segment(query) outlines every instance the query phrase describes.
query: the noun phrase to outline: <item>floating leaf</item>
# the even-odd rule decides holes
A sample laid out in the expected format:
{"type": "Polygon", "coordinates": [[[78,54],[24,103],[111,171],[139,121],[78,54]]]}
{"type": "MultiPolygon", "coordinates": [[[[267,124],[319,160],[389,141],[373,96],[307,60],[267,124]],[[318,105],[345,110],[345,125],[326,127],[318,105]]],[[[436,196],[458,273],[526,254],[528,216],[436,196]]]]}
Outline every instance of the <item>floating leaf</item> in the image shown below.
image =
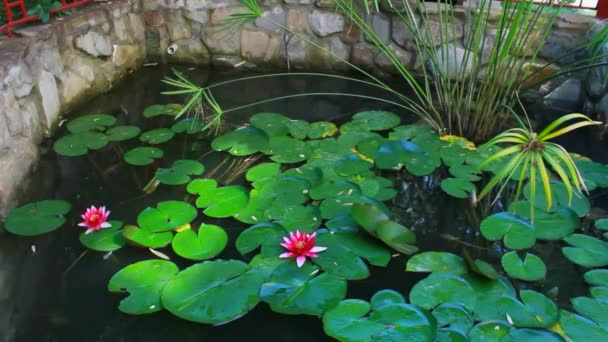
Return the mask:
{"type": "Polygon", "coordinates": [[[125,141],[134,138],[138,136],[141,130],[139,127],[135,126],[123,125],[125,126],[119,126],[109,129],[105,132],[108,140],[111,141],[125,141]]]}
{"type": "Polygon", "coordinates": [[[474,184],[464,179],[458,178],[447,178],[441,181],[441,189],[448,194],[454,197],[461,198],[465,198],[469,197],[470,193],[475,193],[476,189],[474,184]]]}
{"type": "Polygon", "coordinates": [[[105,228],[86,234],[84,232],[80,234],[79,239],[82,244],[89,249],[104,252],[110,252],[119,249],[125,245],[126,241],[123,235],[122,231],[118,230],[122,227],[122,222],[116,221],[110,221],[111,227],[105,228]]]}
{"type": "Polygon", "coordinates": [[[579,265],[586,267],[601,267],[608,266],[608,243],[605,242],[590,236],[579,234],[574,234],[564,240],[574,247],[566,247],[562,248],[563,254],[571,261],[579,265]]]}
{"type": "Polygon", "coordinates": [[[263,256],[277,256],[283,248],[279,244],[284,241],[281,239],[289,233],[280,224],[264,222],[253,226],[240,233],[235,244],[237,249],[242,255],[250,252],[261,246],[263,256]]]}
{"type": "Polygon", "coordinates": [[[450,303],[445,303],[438,306],[432,311],[432,315],[436,318],[439,327],[444,327],[446,326],[455,331],[465,336],[474,323],[474,319],[468,310],[460,304],[450,303]]]}
{"type": "Polygon", "coordinates": [[[199,263],[184,269],[169,281],[162,292],[162,303],[169,312],[183,319],[200,323],[213,324],[225,323],[241,317],[255,307],[260,299],[259,294],[261,285],[264,280],[262,274],[241,261],[233,260],[217,260],[199,263]]]}
{"type": "Polygon", "coordinates": [[[608,329],[608,302],[591,298],[585,297],[577,297],[571,299],[571,302],[576,311],[592,320],[604,329],[608,329]]]}
{"type": "Polygon", "coordinates": [[[494,280],[472,274],[462,276],[473,288],[476,294],[476,304],[474,310],[472,311],[477,321],[492,320],[499,318],[501,315],[496,305],[497,302],[503,295],[512,296],[516,295],[514,288],[506,278],[501,276],[494,280]]]}
{"type": "Polygon", "coordinates": [[[345,196],[343,197],[362,194],[358,185],[352,182],[345,180],[333,180],[325,180],[310,189],[310,197],[315,200],[319,200],[324,199],[341,196],[345,196]]]}
{"type": "Polygon", "coordinates": [[[456,178],[471,182],[479,180],[481,176],[478,176],[478,171],[473,167],[469,165],[456,165],[449,168],[449,173],[456,178]]]}
{"type": "Polygon", "coordinates": [[[205,215],[216,218],[223,218],[232,216],[236,214],[246,207],[249,199],[248,193],[245,188],[238,186],[227,186],[210,190],[210,195],[208,196],[200,195],[196,202],[198,208],[207,208],[203,211],[205,215]]]}
{"type": "Polygon", "coordinates": [[[11,233],[24,236],[34,236],[50,232],[57,229],[63,225],[67,220],[62,216],[70,212],[71,206],[69,202],[58,200],[44,200],[42,201],[27,204],[12,210],[8,215],[4,223],[6,230],[11,233]]]}
{"type": "Polygon", "coordinates": [[[500,342],[519,342],[523,341],[530,342],[563,342],[563,340],[558,334],[548,331],[539,330],[531,329],[512,329],[500,342]]]}
{"type": "Polygon", "coordinates": [[[150,164],[154,162],[154,159],[162,158],[164,154],[162,150],[157,148],[151,147],[138,147],[127,151],[124,155],[124,160],[128,163],[132,165],[141,166],[150,164]]]}
{"type": "Polygon", "coordinates": [[[472,311],[476,303],[476,295],[474,290],[471,286],[468,281],[461,277],[450,274],[431,274],[431,275],[415,284],[410,292],[409,297],[412,304],[417,305],[426,309],[430,309],[440,304],[452,302],[462,304],[467,310],[472,311]]]}
{"type": "Polygon", "coordinates": [[[513,278],[529,281],[538,281],[544,279],[546,275],[546,267],[542,259],[533,254],[527,253],[523,261],[521,260],[516,251],[511,251],[511,252],[504,254],[501,259],[501,263],[507,274],[513,278]]]}
{"type": "Polygon", "coordinates": [[[290,119],[280,114],[272,113],[260,113],[253,115],[250,119],[251,126],[259,129],[265,132],[269,137],[280,136],[285,136],[289,131],[288,127],[288,123],[290,119]]]}
{"type": "Polygon", "coordinates": [[[137,220],[138,225],[143,229],[153,233],[160,232],[169,231],[189,223],[197,217],[197,211],[193,206],[187,203],[179,201],[165,201],[157,204],[157,208],[147,208],[138,215],[137,220]]]}
{"type": "Polygon", "coordinates": [[[146,247],[151,248],[161,248],[165,247],[170,244],[173,238],[173,232],[152,233],[147,230],[141,229],[136,226],[130,225],[126,225],[122,231],[124,237],[131,242],[137,245],[146,247]]]}
{"type": "Polygon", "coordinates": [[[202,132],[205,126],[204,122],[198,118],[185,118],[187,119],[182,119],[178,121],[172,125],[171,130],[176,133],[196,134],[202,132]]]}
{"type": "Polygon", "coordinates": [[[586,272],[584,275],[584,278],[586,282],[592,285],[597,285],[608,286],[608,269],[597,269],[586,272]]]}
{"type": "Polygon", "coordinates": [[[278,206],[279,202],[275,201],[275,205],[266,212],[273,211],[270,217],[282,225],[289,231],[294,231],[298,230],[310,233],[320,227],[322,220],[320,209],[316,206],[304,206],[300,205],[294,206],[278,206]]]}
{"type": "Polygon", "coordinates": [[[407,228],[395,222],[389,220],[378,222],[376,227],[377,237],[380,239],[392,248],[404,254],[414,254],[418,249],[414,244],[416,243],[416,237],[414,232],[407,228]]]}
{"type": "Polygon", "coordinates": [[[367,130],[374,131],[386,130],[397,126],[400,122],[400,118],[395,114],[389,112],[383,111],[366,111],[364,112],[360,112],[354,115],[352,118],[353,123],[357,125],[361,125],[367,129],[367,130]]]}
{"type": "Polygon", "coordinates": [[[512,323],[513,326],[518,327],[543,328],[547,328],[557,323],[560,317],[560,313],[556,304],[545,296],[537,292],[529,290],[520,290],[520,296],[523,302],[518,301],[516,298],[509,296],[501,296],[496,304],[504,319],[512,323]]]}
{"type": "Polygon", "coordinates": [[[388,179],[381,177],[374,177],[372,178],[366,178],[360,181],[358,184],[361,190],[362,195],[368,197],[373,198],[379,201],[385,201],[394,198],[398,192],[394,188],[393,182],[388,179]]]}
{"type": "Polygon", "coordinates": [[[325,121],[319,121],[321,122],[316,122],[309,124],[307,134],[310,139],[318,139],[330,137],[334,135],[339,131],[335,124],[325,121]]]}
{"type": "MultiPolygon", "coordinates": [[[[536,197],[535,206],[544,210],[551,212],[562,207],[571,209],[580,217],[586,216],[590,209],[590,203],[588,198],[583,193],[573,189],[571,202],[568,198],[568,191],[563,183],[552,179],[550,182],[552,202],[552,206],[550,210],[547,210],[547,205],[544,191],[542,186],[536,186],[536,197]]],[[[530,198],[530,183],[524,187],[524,194],[527,200],[530,198]]]]}
{"type": "Polygon", "coordinates": [[[157,169],[156,174],[156,178],[160,183],[170,185],[178,185],[185,184],[191,181],[190,175],[201,175],[205,169],[202,163],[195,160],[178,160],[173,163],[172,168],[161,168],[157,169]]]}
{"type": "Polygon", "coordinates": [[[533,227],[530,222],[507,212],[501,212],[485,218],[481,223],[480,229],[484,237],[491,241],[495,241],[503,238],[503,241],[506,247],[513,249],[524,249],[532,247],[534,244],[536,239],[533,227]]]}
{"type": "Polygon", "coordinates": [[[179,270],[177,266],[171,262],[163,260],[147,260],[132,264],[122,269],[111,278],[108,285],[109,292],[130,292],[129,296],[121,301],[119,306],[119,310],[125,313],[132,314],[146,314],[160,311],[164,308],[161,302],[161,293],[168,281],[172,279],[179,270]]]}
{"type": "Polygon", "coordinates": [[[495,320],[485,321],[479,323],[470,329],[468,333],[468,337],[471,342],[500,342],[504,336],[508,335],[512,328],[507,322],[503,321],[495,320]]]}
{"type": "Polygon", "coordinates": [[[175,136],[175,132],[170,129],[166,128],[160,128],[151,130],[142,133],[140,137],[140,141],[155,145],[164,143],[170,140],[175,136]]]}
{"type": "MultiPolygon", "coordinates": [[[[562,239],[572,234],[579,225],[579,219],[575,213],[569,208],[560,207],[549,212],[539,208],[534,208],[535,219],[533,224],[536,238],[547,240],[557,240],[562,239]]],[[[530,218],[530,203],[526,201],[519,201],[511,204],[509,211],[513,213],[528,219],[530,218]]]]}
{"type": "Polygon", "coordinates": [[[262,130],[252,127],[243,127],[218,137],[217,137],[212,141],[211,146],[214,150],[221,151],[228,150],[229,153],[236,156],[244,156],[259,152],[266,149],[268,146],[269,139],[267,134],[262,130]]]}
{"type": "Polygon", "coordinates": [[[608,220],[606,217],[605,219],[601,219],[597,220],[594,222],[595,226],[597,229],[605,231],[608,230],[608,220]]]}
{"type": "Polygon", "coordinates": [[[175,235],[172,242],[172,247],[176,254],[187,259],[199,260],[211,258],[223,251],[227,244],[228,240],[228,236],[225,231],[221,227],[214,225],[204,225],[199,226],[198,234],[189,229],[184,230],[175,235]]]}
{"type": "Polygon", "coordinates": [[[340,243],[340,237],[325,230],[317,231],[316,245],[325,247],[328,249],[318,254],[317,258],[312,259],[314,263],[321,267],[327,273],[338,277],[350,280],[364,279],[369,276],[369,271],[363,260],[340,243]]]}
{"type": "Polygon", "coordinates": [[[468,273],[467,267],[463,259],[456,255],[445,252],[425,252],[413,256],[407,261],[406,271],[415,272],[449,273],[450,274],[460,275],[468,273]]]}
{"type": "Polygon", "coordinates": [[[55,142],[53,146],[54,151],[61,155],[71,157],[81,156],[87,154],[89,150],[99,150],[108,144],[108,138],[103,133],[95,132],[86,131],[70,134],[62,137],[55,142]]]}
{"type": "Polygon", "coordinates": [[[276,312],[294,315],[298,314],[319,315],[333,307],[341,300],[345,297],[347,285],[345,280],[338,278],[327,273],[318,274],[318,268],[309,263],[304,264],[302,267],[298,267],[295,262],[281,264],[275,269],[270,277],[269,281],[263,284],[260,291],[260,295],[263,301],[269,304],[272,310],[276,312]]]}
{"type": "Polygon", "coordinates": [[[308,122],[301,120],[289,120],[286,124],[288,128],[289,134],[296,139],[300,140],[304,140],[306,137],[308,132],[309,124],[308,122]]]}
{"type": "Polygon", "coordinates": [[[275,162],[283,164],[292,163],[296,163],[305,160],[309,157],[311,152],[308,146],[305,142],[286,136],[276,136],[278,137],[273,137],[269,140],[268,147],[264,152],[272,157],[269,158],[275,162]]]}
{"type": "Polygon", "coordinates": [[[67,129],[72,133],[79,133],[91,131],[101,131],[105,130],[107,126],[111,126],[115,124],[116,120],[114,116],[103,114],[93,114],[81,116],[69,121],[67,125],[67,129]]]}
{"type": "Polygon", "coordinates": [[[250,182],[252,182],[254,187],[257,188],[265,182],[270,181],[279,176],[281,172],[281,164],[277,163],[261,163],[248,170],[246,174],[246,179],[250,182]]]}
{"type": "Polygon", "coordinates": [[[178,104],[155,104],[145,108],[143,114],[144,117],[149,118],[164,115],[170,116],[174,116],[182,109],[182,105],[178,104]]]}
{"type": "Polygon", "coordinates": [[[572,341],[595,341],[600,342],[605,340],[608,335],[608,331],[602,328],[594,322],[587,318],[561,309],[561,315],[559,325],[567,337],[572,341]]]}

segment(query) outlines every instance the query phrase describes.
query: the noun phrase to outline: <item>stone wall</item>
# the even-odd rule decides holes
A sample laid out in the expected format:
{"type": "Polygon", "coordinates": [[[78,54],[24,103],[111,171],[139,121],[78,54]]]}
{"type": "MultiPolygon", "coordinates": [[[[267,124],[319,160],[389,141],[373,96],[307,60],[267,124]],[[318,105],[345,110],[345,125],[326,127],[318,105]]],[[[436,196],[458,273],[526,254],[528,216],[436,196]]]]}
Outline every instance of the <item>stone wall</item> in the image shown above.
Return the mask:
{"type": "MultiPolygon", "coordinates": [[[[123,76],[147,63],[191,63],[243,69],[279,68],[341,70],[345,65],[299,37],[287,34],[276,25],[262,18],[242,25],[233,25],[225,21],[229,15],[246,11],[238,0],[116,0],[75,9],[73,15],[54,21],[49,25],[37,25],[19,29],[15,38],[0,38],[0,176],[0,218],[12,207],[37,157],[37,144],[51,135],[65,113],[89,98],[108,89],[123,76]],[[166,52],[171,46],[173,54],[166,52]]],[[[299,34],[336,55],[376,74],[391,74],[397,72],[390,61],[333,7],[333,0],[260,0],[265,16],[299,34]]],[[[419,70],[424,62],[417,54],[410,32],[400,21],[395,11],[383,1],[382,11],[366,18],[381,39],[387,43],[401,62],[412,70],[419,70]]],[[[555,56],[587,39],[589,30],[597,21],[593,18],[569,14],[561,14],[540,54],[541,59],[555,56]]],[[[607,71],[603,69],[588,77],[589,81],[574,80],[579,93],[578,102],[586,102],[595,111],[604,111],[608,116],[608,98],[606,86],[599,82],[607,71]]],[[[461,22],[449,35],[447,53],[457,62],[462,54],[466,17],[476,13],[467,9],[470,4],[454,8],[461,22]]],[[[438,22],[437,14],[448,5],[433,3],[421,3],[417,11],[428,13],[431,22],[438,22]]],[[[493,8],[487,36],[491,40],[499,11],[493,8]]],[[[432,25],[432,48],[439,48],[437,25],[432,25]]]]}

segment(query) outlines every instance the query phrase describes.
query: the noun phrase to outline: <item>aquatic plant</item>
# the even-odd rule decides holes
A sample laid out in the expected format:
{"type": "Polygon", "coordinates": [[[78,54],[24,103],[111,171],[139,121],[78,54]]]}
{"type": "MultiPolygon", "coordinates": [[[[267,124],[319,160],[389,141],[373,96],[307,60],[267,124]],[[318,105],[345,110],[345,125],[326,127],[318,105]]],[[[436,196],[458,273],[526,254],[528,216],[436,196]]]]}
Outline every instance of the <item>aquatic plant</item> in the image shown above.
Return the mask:
{"type": "Polygon", "coordinates": [[[315,240],[316,234],[314,231],[312,234],[302,233],[298,230],[294,233],[290,231],[289,237],[283,237],[284,242],[280,245],[287,250],[287,252],[280,254],[278,258],[295,258],[299,268],[303,266],[307,258],[316,258],[318,253],[326,250],[326,247],[318,246],[315,245],[315,240]]]}
{"type": "Polygon", "coordinates": [[[79,226],[87,228],[85,235],[99,230],[103,228],[110,228],[112,225],[108,222],[108,218],[111,212],[105,208],[105,206],[96,207],[92,206],[86,209],[85,213],[81,214],[82,222],[77,225],[79,226]]]}

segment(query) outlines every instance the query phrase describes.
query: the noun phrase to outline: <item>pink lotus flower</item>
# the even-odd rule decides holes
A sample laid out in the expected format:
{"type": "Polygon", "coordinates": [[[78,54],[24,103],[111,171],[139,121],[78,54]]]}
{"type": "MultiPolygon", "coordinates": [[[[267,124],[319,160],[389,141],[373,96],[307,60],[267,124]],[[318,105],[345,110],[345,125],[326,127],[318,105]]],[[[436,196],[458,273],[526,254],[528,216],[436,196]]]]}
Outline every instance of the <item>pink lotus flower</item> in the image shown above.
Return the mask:
{"type": "Polygon", "coordinates": [[[84,221],[78,224],[78,226],[86,227],[88,228],[85,234],[88,234],[94,231],[99,230],[103,228],[108,228],[112,225],[107,221],[110,211],[106,211],[105,206],[102,206],[98,208],[94,206],[91,206],[81,216],[84,221]]]}
{"type": "Polygon", "coordinates": [[[311,233],[313,234],[301,233],[298,229],[295,233],[291,232],[289,237],[283,237],[285,242],[279,244],[289,251],[281,254],[279,258],[296,258],[297,265],[300,267],[305,263],[307,257],[310,258],[316,258],[318,252],[321,252],[327,249],[326,247],[315,246],[315,239],[316,233],[311,233]]]}

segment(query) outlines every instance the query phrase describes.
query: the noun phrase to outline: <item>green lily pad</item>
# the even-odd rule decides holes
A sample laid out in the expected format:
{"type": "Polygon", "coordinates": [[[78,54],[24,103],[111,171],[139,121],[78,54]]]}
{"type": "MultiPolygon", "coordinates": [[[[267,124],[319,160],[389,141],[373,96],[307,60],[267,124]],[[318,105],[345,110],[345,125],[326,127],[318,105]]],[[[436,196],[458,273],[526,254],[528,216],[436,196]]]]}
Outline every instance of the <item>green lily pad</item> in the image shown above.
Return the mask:
{"type": "Polygon", "coordinates": [[[140,134],[141,130],[138,126],[123,125],[125,126],[119,126],[109,129],[105,132],[108,140],[111,141],[125,141],[136,137],[140,134]]]}
{"type": "Polygon", "coordinates": [[[339,175],[343,177],[355,176],[364,177],[370,177],[374,176],[374,172],[369,169],[373,166],[373,163],[369,161],[364,160],[358,155],[353,153],[345,155],[334,163],[334,171],[339,175]]]}
{"type": "Polygon", "coordinates": [[[69,121],[67,125],[67,129],[72,133],[79,133],[91,131],[102,131],[106,129],[106,127],[114,125],[117,119],[113,116],[104,114],[92,114],[79,117],[69,121]]]}
{"type": "Polygon", "coordinates": [[[263,163],[255,166],[247,171],[246,175],[246,179],[250,182],[252,182],[255,188],[261,187],[259,185],[271,180],[279,176],[281,172],[281,164],[277,163],[263,163]]]}
{"type": "Polygon", "coordinates": [[[269,158],[275,162],[283,164],[296,163],[305,160],[309,157],[311,152],[308,146],[305,142],[286,136],[276,136],[278,137],[273,137],[269,140],[268,147],[264,152],[272,157],[269,158]]]}
{"type": "Polygon", "coordinates": [[[379,222],[384,221],[389,219],[387,212],[383,210],[379,207],[373,205],[361,203],[362,204],[357,203],[352,206],[352,217],[354,221],[363,227],[367,231],[372,235],[376,235],[376,227],[379,222]]]}
{"type": "Polygon", "coordinates": [[[310,197],[315,200],[325,199],[334,197],[343,196],[360,195],[361,193],[360,189],[358,185],[352,182],[345,180],[330,180],[325,180],[310,189],[310,197]]]}
{"type": "MultiPolygon", "coordinates": [[[[568,208],[561,207],[549,212],[539,208],[534,209],[535,215],[535,219],[533,224],[535,233],[537,239],[552,240],[560,240],[572,234],[579,225],[579,219],[574,211],[568,208]]],[[[530,203],[526,201],[519,201],[511,204],[508,211],[530,220],[530,203]]]]}
{"type": "Polygon", "coordinates": [[[434,308],[440,304],[453,302],[460,304],[470,311],[474,309],[476,302],[476,295],[474,290],[467,280],[459,276],[448,274],[433,274],[415,284],[409,294],[410,302],[423,308],[428,309],[434,308]]]}
{"type": "Polygon", "coordinates": [[[529,281],[538,281],[544,279],[546,275],[546,267],[542,259],[533,254],[527,253],[523,261],[521,260],[516,251],[511,251],[511,252],[504,254],[501,259],[501,263],[507,274],[513,278],[529,281]]]}
{"type": "Polygon", "coordinates": [[[418,251],[418,248],[414,245],[416,242],[416,237],[414,232],[398,223],[390,220],[386,220],[378,223],[376,227],[377,237],[393,249],[405,254],[412,254],[418,251]]]}
{"type": "Polygon", "coordinates": [[[586,272],[584,275],[584,278],[586,282],[592,285],[595,285],[608,286],[608,269],[597,269],[586,272]]]}
{"type": "Polygon", "coordinates": [[[170,116],[174,116],[182,109],[182,105],[178,104],[156,104],[148,106],[144,109],[143,116],[149,118],[164,115],[170,116]]]}
{"type": "Polygon", "coordinates": [[[196,118],[186,118],[178,121],[172,125],[171,130],[176,133],[196,134],[202,132],[205,126],[204,122],[200,119],[196,118]]]}
{"type": "Polygon", "coordinates": [[[441,181],[441,189],[448,194],[454,197],[461,198],[468,198],[470,194],[475,192],[476,188],[474,184],[467,180],[459,178],[447,178],[441,181]]]}
{"type": "Polygon", "coordinates": [[[160,311],[164,308],[161,302],[161,293],[166,284],[178,273],[179,269],[174,263],[164,260],[147,260],[132,264],[122,269],[111,278],[108,285],[109,292],[130,292],[129,296],[121,301],[119,306],[119,310],[125,313],[132,314],[146,314],[160,311]]]}
{"type": "Polygon", "coordinates": [[[511,296],[515,296],[516,294],[514,289],[506,277],[499,276],[495,279],[490,279],[472,274],[462,276],[472,287],[476,294],[476,304],[474,309],[472,312],[476,321],[494,320],[502,316],[501,315],[497,308],[496,303],[500,297],[504,295],[511,296]]]}
{"type": "Polygon", "coordinates": [[[272,206],[274,199],[262,194],[256,189],[252,189],[249,194],[249,200],[244,208],[237,213],[232,216],[238,221],[250,224],[255,224],[266,221],[270,220],[266,213],[268,208],[272,206]]]}
{"type": "Polygon", "coordinates": [[[603,218],[605,219],[600,219],[595,221],[594,223],[595,227],[596,228],[600,230],[607,231],[608,229],[608,218],[603,218]]]}
{"type": "Polygon", "coordinates": [[[86,234],[84,232],[80,234],[79,239],[82,244],[89,249],[104,252],[113,251],[119,249],[125,245],[126,241],[123,235],[122,231],[118,230],[122,227],[122,222],[116,221],[110,221],[111,227],[105,228],[86,234]]]}
{"type": "Polygon", "coordinates": [[[127,151],[124,155],[124,160],[129,164],[139,166],[148,165],[154,162],[154,159],[158,159],[163,157],[164,152],[160,149],[152,147],[138,147],[127,151]]]}
{"type": "Polygon", "coordinates": [[[571,261],[579,265],[592,268],[595,267],[601,267],[608,266],[608,243],[605,242],[590,236],[579,234],[574,234],[563,240],[574,247],[566,247],[562,248],[563,254],[571,261]]]}
{"type": "Polygon", "coordinates": [[[338,129],[335,124],[325,121],[319,121],[321,122],[316,122],[309,124],[307,134],[310,139],[320,139],[329,137],[333,136],[338,133],[338,129]]]}
{"type": "Polygon", "coordinates": [[[530,329],[512,329],[500,342],[518,342],[522,341],[531,342],[563,342],[563,340],[558,334],[553,332],[540,330],[530,329]]]}
{"type": "Polygon", "coordinates": [[[507,212],[501,212],[485,218],[481,223],[480,229],[484,237],[489,240],[492,241],[500,240],[502,238],[506,247],[513,249],[524,249],[532,247],[536,240],[534,229],[530,222],[507,212]]]}
{"type": "Polygon", "coordinates": [[[368,197],[373,198],[379,201],[384,201],[389,200],[393,198],[397,195],[397,191],[394,188],[393,182],[388,179],[381,177],[375,177],[371,178],[366,178],[360,181],[358,184],[361,190],[362,195],[368,197]]]}
{"type": "Polygon", "coordinates": [[[317,231],[316,245],[328,248],[317,255],[319,256],[312,261],[319,266],[327,273],[338,277],[350,280],[364,279],[370,276],[369,270],[363,261],[359,256],[352,252],[340,243],[340,237],[325,230],[317,231]]]}
{"type": "Polygon", "coordinates": [[[492,320],[488,321],[484,321],[477,324],[469,330],[468,337],[471,342],[500,342],[504,336],[508,335],[512,328],[506,321],[492,320]]]}
{"type": "Polygon", "coordinates": [[[227,150],[231,155],[242,156],[253,154],[264,150],[268,147],[269,141],[268,135],[263,131],[254,127],[243,127],[225,134],[216,138],[212,141],[211,146],[214,150],[221,151],[227,150]]]}
{"type": "Polygon", "coordinates": [[[594,322],[587,318],[561,309],[561,315],[559,325],[562,330],[571,341],[586,341],[601,342],[605,340],[608,335],[608,331],[602,328],[594,322]]]}
{"type": "Polygon", "coordinates": [[[250,119],[251,126],[259,129],[265,132],[269,137],[280,136],[285,136],[289,131],[288,127],[288,123],[290,119],[280,114],[272,113],[260,113],[253,115],[250,119]]]}
{"type": "Polygon", "coordinates": [[[582,297],[571,298],[571,302],[576,311],[592,320],[605,330],[608,329],[608,302],[602,300],[598,300],[593,298],[582,297]]]}
{"type": "Polygon", "coordinates": [[[390,250],[385,246],[378,242],[369,238],[367,234],[359,229],[346,226],[332,229],[332,234],[340,245],[354,254],[362,258],[367,260],[370,264],[383,267],[387,266],[391,258],[390,250]]]}
{"type": "Polygon", "coordinates": [[[157,169],[156,174],[156,178],[160,183],[170,185],[178,185],[185,184],[191,181],[191,175],[201,175],[205,169],[202,163],[195,160],[178,160],[173,163],[172,168],[161,168],[157,169]]]}
{"type": "Polygon", "coordinates": [[[13,234],[25,236],[34,236],[50,232],[55,230],[62,226],[67,220],[62,216],[66,214],[71,210],[71,204],[65,201],[57,200],[44,200],[42,201],[27,204],[12,210],[6,218],[4,224],[7,231],[13,234]]]}
{"type": "Polygon", "coordinates": [[[89,150],[98,150],[106,146],[108,142],[107,136],[102,133],[87,131],[77,133],[69,134],[62,137],[55,142],[53,146],[54,151],[61,155],[71,157],[81,156],[87,154],[89,150]]]}
{"type": "Polygon", "coordinates": [[[275,312],[294,315],[301,314],[313,315],[317,316],[333,307],[341,300],[345,297],[347,285],[346,281],[326,273],[322,273],[318,274],[318,268],[309,263],[304,264],[302,267],[298,267],[295,262],[282,264],[275,269],[271,275],[269,281],[263,284],[260,290],[260,295],[263,301],[269,304],[271,308],[275,312]]]}
{"type": "Polygon", "coordinates": [[[367,130],[374,131],[378,131],[390,129],[399,125],[401,119],[397,115],[390,112],[382,111],[367,111],[363,112],[360,112],[354,115],[352,118],[353,123],[359,125],[365,126],[367,130]]]}
{"type": "Polygon", "coordinates": [[[456,165],[449,168],[449,173],[456,178],[471,182],[480,180],[481,179],[478,175],[478,171],[473,167],[469,165],[456,165]]]}
{"type": "Polygon", "coordinates": [[[275,212],[269,216],[282,225],[289,231],[294,231],[298,230],[310,233],[320,227],[322,220],[320,209],[316,206],[304,206],[300,205],[294,206],[280,206],[276,201],[274,206],[267,211],[275,212]]]}
{"type": "Polygon", "coordinates": [[[498,299],[497,306],[503,318],[511,323],[515,327],[544,328],[550,327],[557,323],[560,317],[560,311],[555,303],[545,296],[537,292],[529,290],[521,290],[520,295],[522,302],[511,296],[503,296],[498,299]]]}
{"type": "MultiPolygon", "coordinates": [[[[551,180],[550,184],[552,201],[553,202],[551,210],[547,210],[551,212],[562,207],[571,209],[580,217],[586,216],[590,209],[590,203],[588,197],[574,189],[572,195],[572,199],[569,203],[566,187],[562,182],[551,180]]],[[[543,187],[538,185],[537,185],[535,206],[546,211],[546,200],[543,187]]],[[[527,200],[529,199],[530,193],[530,186],[529,184],[524,187],[524,194],[527,200]]]]}
{"type": "Polygon", "coordinates": [[[154,233],[168,231],[178,228],[191,222],[196,218],[197,214],[196,208],[187,203],[179,201],[165,201],[157,204],[157,208],[147,208],[138,215],[137,220],[138,225],[143,229],[154,233]]]}
{"type": "Polygon", "coordinates": [[[473,260],[471,259],[466,259],[467,263],[471,271],[476,274],[480,275],[486,278],[494,280],[498,278],[499,276],[498,272],[494,268],[492,265],[485,261],[478,259],[473,260]]]}
{"type": "Polygon", "coordinates": [[[300,140],[302,140],[306,139],[308,132],[309,127],[309,123],[305,121],[301,120],[289,120],[286,124],[288,128],[289,134],[294,138],[300,140]]]}
{"type": "Polygon", "coordinates": [[[166,128],[160,128],[151,130],[142,133],[140,137],[140,141],[155,145],[164,143],[170,140],[175,136],[175,132],[170,129],[166,128]]]}
{"type": "Polygon", "coordinates": [[[167,283],[162,293],[162,303],[169,312],[183,319],[199,323],[214,324],[219,324],[228,322],[243,316],[257,305],[260,299],[259,294],[261,285],[264,280],[263,274],[257,271],[241,261],[233,260],[217,260],[199,263],[182,270],[167,283]]]}
{"type": "Polygon", "coordinates": [[[238,237],[235,244],[238,251],[242,254],[246,254],[262,246],[262,256],[276,256],[284,249],[279,245],[283,241],[283,237],[288,235],[288,232],[280,224],[264,222],[253,226],[241,232],[238,237]]]}
{"type": "Polygon", "coordinates": [[[221,227],[214,225],[201,225],[197,234],[190,229],[184,230],[175,235],[172,242],[172,247],[175,253],[180,256],[187,259],[200,260],[211,258],[222,252],[226,246],[228,241],[228,237],[225,231],[221,227]]]}
{"type": "Polygon", "coordinates": [[[425,252],[413,256],[407,261],[406,271],[415,272],[449,273],[450,274],[460,275],[465,274],[468,272],[465,262],[461,257],[447,252],[425,252]]]}
{"type": "Polygon", "coordinates": [[[459,304],[451,303],[445,303],[438,306],[432,311],[432,315],[436,318],[439,327],[447,327],[465,336],[474,323],[474,319],[470,312],[466,308],[459,304]]]}
{"type": "Polygon", "coordinates": [[[153,233],[148,231],[132,225],[126,225],[122,231],[123,236],[129,241],[137,245],[146,247],[151,248],[161,248],[165,247],[170,244],[173,238],[173,233],[171,232],[153,233]]]}
{"type": "Polygon", "coordinates": [[[208,190],[211,194],[208,196],[200,195],[196,202],[197,207],[202,208],[207,208],[203,211],[206,216],[217,218],[223,218],[232,216],[238,213],[247,206],[249,198],[247,190],[240,186],[227,186],[208,190]]]}

